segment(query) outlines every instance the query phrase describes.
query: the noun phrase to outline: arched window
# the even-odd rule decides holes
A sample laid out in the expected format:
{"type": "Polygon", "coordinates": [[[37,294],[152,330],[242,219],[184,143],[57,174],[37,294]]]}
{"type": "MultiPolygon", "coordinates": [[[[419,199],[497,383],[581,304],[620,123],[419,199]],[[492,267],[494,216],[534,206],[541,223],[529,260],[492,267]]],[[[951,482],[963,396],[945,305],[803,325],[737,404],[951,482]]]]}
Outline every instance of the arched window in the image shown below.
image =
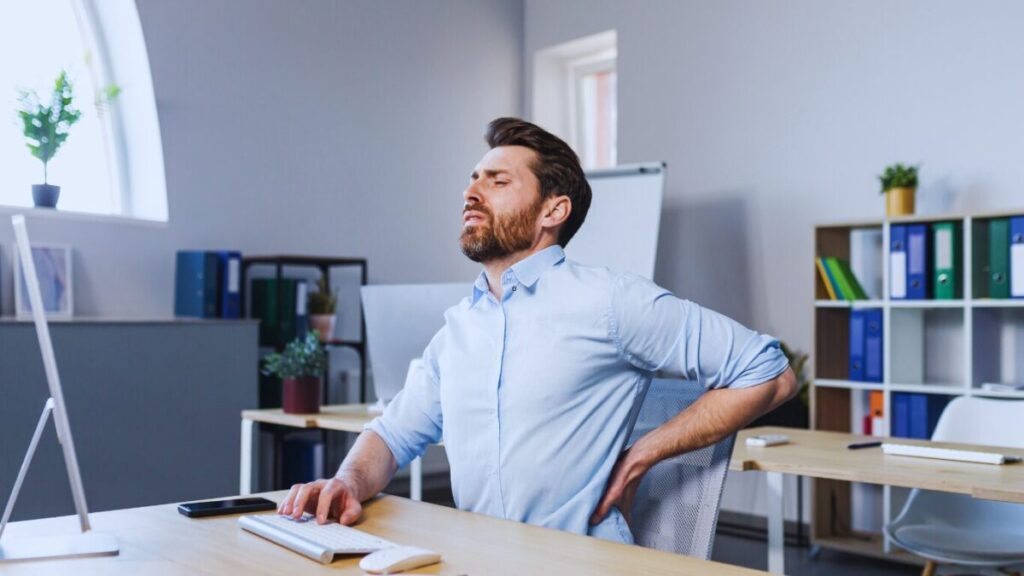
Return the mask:
{"type": "Polygon", "coordinates": [[[35,91],[42,103],[49,106],[56,77],[65,69],[74,89],[74,106],[82,115],[70,128],[66,140],[47,165],[46,181],[61,187],[58,209],[65,211],[124,216],[167,221],[167,202],[159,128],[147,54],[137,11],[132,0],[36,0],[0,4],[0,103],[5,107],[0,116],[12,119],[0,125],[0,206],[28,207],[33,205],[31,185],[44,183],[44,164],[30,153],[18,114],[20,91],[35,91]],[[110,101],[103,97],[109,87],[115,87],[121,92],[110,101]]]}

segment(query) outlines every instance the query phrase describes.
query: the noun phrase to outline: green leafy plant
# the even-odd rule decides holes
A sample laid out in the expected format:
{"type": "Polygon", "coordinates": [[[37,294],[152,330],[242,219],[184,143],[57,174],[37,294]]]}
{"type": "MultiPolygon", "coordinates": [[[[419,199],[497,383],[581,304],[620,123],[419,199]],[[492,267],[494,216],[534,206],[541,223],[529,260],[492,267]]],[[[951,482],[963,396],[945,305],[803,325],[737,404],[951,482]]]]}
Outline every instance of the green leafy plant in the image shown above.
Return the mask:
{"type": "Polygon", "coordinates": [[[35,91],[21,90],[18,97],[20,108],[18,113],[23,125],[23,132],[32,155],[41,160],[44,167],[44,183],[47,183],[47,169],[48,163],[67,139],[69,130],[81,117],[81,112],[74,107],[74,95],[73,86],[67,76],[67,72],[62,70],[56,79],[50,98],[50,102],[47,106],[35,91]]]}
{"type": "Polygon", "coordinates": [[[337,298],[336,292],[332,292],[329,288],[326,275],[322,275],[317,284],[318,290],[309,294],[308,299],[309,313],[315,315],[332,315],[336,312],[337,298]]]}
{"type": "Polygon", "coordinates": [[[298,338],[287,345],[283,352],[270,354],[265,358],[262,373],[269,376],[275,376],[282,379],[296,378],[306,376],[321,376],[326,368],[327,359],[325,350],[319,340],[316,332],[310,331],[304,337],[298,338]]]}
{"type": "Polygon", "coordinates": [[[878,176],[881,184],[881,193],[885,193],[889,190],[895,188],[916,188],[918,184],[918,166],[913,166],[896,163],[885,168],[884,173],[878,176]]]}

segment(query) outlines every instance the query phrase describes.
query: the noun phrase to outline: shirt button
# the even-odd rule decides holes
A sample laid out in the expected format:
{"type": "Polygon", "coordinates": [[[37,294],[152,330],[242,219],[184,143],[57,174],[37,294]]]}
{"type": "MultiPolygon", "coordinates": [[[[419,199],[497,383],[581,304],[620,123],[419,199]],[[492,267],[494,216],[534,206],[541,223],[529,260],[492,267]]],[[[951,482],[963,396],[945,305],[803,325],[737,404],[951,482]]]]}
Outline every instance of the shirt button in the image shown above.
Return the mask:
{"type": "Polygon", "coordinates": [[[517,290],[517,286],[513,286],[511,290],[513,291],[511,292],[515,292],[517,290]]]}

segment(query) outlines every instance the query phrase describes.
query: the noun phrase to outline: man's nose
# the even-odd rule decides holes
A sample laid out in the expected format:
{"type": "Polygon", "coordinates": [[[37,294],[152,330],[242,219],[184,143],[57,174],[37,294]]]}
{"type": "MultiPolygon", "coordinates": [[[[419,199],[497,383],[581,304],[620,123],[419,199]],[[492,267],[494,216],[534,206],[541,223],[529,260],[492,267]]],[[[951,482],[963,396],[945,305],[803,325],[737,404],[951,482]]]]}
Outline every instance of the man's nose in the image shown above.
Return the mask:
{"type": "Polygon", "coordinates": [[[466,204],[473,204],[480,203],[482,199],[481,195],[480,195],[478,182],[471,182],[466,188],[463,193],[464,200],[466,204]]]}

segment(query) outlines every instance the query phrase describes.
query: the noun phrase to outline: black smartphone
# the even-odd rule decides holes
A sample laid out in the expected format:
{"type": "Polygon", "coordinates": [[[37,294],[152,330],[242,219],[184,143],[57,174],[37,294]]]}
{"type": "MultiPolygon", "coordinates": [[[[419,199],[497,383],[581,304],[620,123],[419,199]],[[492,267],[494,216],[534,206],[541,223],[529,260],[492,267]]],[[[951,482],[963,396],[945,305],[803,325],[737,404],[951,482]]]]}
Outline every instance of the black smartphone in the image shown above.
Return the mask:
{"type": "Polygon", "coordinates": [[[276,509],[277,503],[264,498],[253,497],[251,498],[241,498],[222,500],[197,502],[183,503],[178,506],[178,511],[183,515],[193,518],[263,511],[276,509]]]}

